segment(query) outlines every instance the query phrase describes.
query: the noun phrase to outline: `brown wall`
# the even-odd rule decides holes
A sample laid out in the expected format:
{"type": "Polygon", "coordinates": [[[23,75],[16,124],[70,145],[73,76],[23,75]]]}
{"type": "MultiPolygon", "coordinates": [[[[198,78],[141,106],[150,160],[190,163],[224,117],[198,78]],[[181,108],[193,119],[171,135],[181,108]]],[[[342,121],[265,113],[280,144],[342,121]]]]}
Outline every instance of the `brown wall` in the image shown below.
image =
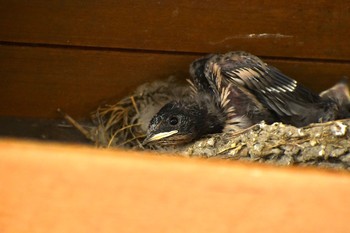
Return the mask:
{"type": "Polygon", "coordinates": [[[57,117],[55,110],[58,106],[76,117],[85,116],[105,99],[118,98],[126,95],[141,83],[174,75],[181,79],[188,76],[188,64],[201,54],[234,50],[245,50],[260,56],[294,78],[303,82],[312,89],[320,91],[332,85],[344,75],[350,75],[350,47],[348,46],[350,14],[350,2],[343,0],[306,2],[302,1],[215,1],[120,1],[104,0],[66,1],[56,0],[16,1],[4,0],[0,5],[0,75],[1,79],[0,92],[1,107],[0,115],[13,116],[57,117]]]}

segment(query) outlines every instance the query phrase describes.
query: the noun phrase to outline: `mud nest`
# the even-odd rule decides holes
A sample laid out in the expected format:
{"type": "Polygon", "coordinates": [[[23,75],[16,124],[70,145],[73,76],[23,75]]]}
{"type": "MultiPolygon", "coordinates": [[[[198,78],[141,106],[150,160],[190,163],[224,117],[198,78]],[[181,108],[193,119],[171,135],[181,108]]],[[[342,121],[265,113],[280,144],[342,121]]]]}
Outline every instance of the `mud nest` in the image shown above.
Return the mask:
{"type": "Polygon", "coordinates": [[[186,97],[190,92],[188,86],[179,84],[172,77],[167,80],[143,84],[136,89],[133,94],[115,103],[101,106],[91,115],[92,124],[88,126],[83,126],[65,114],[65,118],[72,124],[98,147],[107,148],[113,148],[118,147],[139,150],[147,150],[164,151],[181,156],[192,157],[219,158],[233,160],[242,160],[269,163],[279,165],[316,166],[329,168],[350,170],[350,118],[331,122],[312,124],[306,127],[298,128],[280,123],[268,125],[263,122],[233,135],[224,133],[211,135],[185,146],[164,148],[156,146],[143,146],[142,144],[150,120],[164,104],[174,99],[186,97]]]}

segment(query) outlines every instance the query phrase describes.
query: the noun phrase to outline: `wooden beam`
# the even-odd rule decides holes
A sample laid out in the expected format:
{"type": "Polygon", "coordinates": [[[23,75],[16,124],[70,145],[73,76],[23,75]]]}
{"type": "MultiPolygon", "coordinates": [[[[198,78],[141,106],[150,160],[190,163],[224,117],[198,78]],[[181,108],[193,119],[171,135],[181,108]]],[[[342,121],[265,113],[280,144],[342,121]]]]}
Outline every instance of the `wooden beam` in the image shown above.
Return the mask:
{"type": "MultiPolygon", "coordinates": [[[[0,74],[1,78],[0,93],[1,104],[0,116],[41,117],[60,118],[55,109],[60,108],[75,117],[86,117],[104,101],[109,100],[117,100],[130,94],[140,84],[158,79],[165,79],[170,76],[175,76],[180,80],[184,80],[189,77],[188,70],[189,64],[199,56],[159,53],[139,53],[115,51],[82,50],[72,49],[9,46],[0,46],[0,74]]],[[[313,62],[282,60],[270,60],[265,61],[274,65],[290,76],[296,79],[315,91],[320,91],[330,87],[344,76],[350,74],[350,63],[318,62],[313,62]]]]}
{"type": "Polygon", "coordinates": [[[218,233],[229,232],[350,232],[348,221],[350,201],[350,177],[348,173],[339,173],[313,169],[289,168],[280,168],[251,164],[244,164],[226,161],[207,161],[166,156],[157,156],[146,153],[115,150],[102,150],[72,145],[46,144],[9,140],[0,140],[0,229],[2,233],[17,232],[139,232],[214,232],[218,233]]]}
{"type": "Polygon", "coordinates": [[[228,1],[176,0],[154,1],[104,0],[98,1],[86,0],[63,1],[59,0],[47,1],[43,0],[23,1],[4,0],[0,6],[0,41],[41,44],[54,44],[72,46],[84,46],[118,48],[126,48],[146,50],[196,52],[213,52],[235,50],[246,50],[261,56],[288,57],[345,60],[350,60],[350,48],[347,43],[350,35],[347,25],[350,20],[349,8],[350,4],[347,0],[296,1],[292,4],[288,1],[267,0],[262,2],[258,0],[238,1],[228,1]]]}
{"type": "Polygon", "coordinates": [[[117,100],[132,93],[137,86],[143,83],[166,78],[172,75],[182,79],[188,76],[188,68],[190,63],[195,57],[191,56],[145,53],[117,52],[52,48],[43,48],[0,46],[0,74],[1,78],[0,93],[1,104],[0,115],[16,116],[49,117],[61,117],[56,111],[57,107],[62,109],[73,116],[87,116],[103,102],[109,99],[117,100]]]}

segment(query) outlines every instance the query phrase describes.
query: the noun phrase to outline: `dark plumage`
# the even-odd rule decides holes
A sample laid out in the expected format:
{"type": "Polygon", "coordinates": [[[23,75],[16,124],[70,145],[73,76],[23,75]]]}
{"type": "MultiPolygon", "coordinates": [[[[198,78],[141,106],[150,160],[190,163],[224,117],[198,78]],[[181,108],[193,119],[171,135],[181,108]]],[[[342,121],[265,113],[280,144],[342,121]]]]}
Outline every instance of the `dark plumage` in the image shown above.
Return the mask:
{"type": "Polygon", "coordinates": [[[350,103],[347,86],[345,85],[319,95],[316,94],[282,73],[276,68],[265,63],[257,57],[245,52],[230,52],[226,54],[209,55],[193,62],[190,67],[191,78],[190,82],[193,92],[191,98],[171,102],[165,105],[152,119],[144,143],[155,142],[163,144],[178,144],[192,141],[207,134],[223,132],[235,132],[246,128],[263,120],[268,123],[279,121],[299,127],[315,122],[323,122],[348,117],[350,103]],[[338,93],[342,87],[342,94],[338,93]]]}

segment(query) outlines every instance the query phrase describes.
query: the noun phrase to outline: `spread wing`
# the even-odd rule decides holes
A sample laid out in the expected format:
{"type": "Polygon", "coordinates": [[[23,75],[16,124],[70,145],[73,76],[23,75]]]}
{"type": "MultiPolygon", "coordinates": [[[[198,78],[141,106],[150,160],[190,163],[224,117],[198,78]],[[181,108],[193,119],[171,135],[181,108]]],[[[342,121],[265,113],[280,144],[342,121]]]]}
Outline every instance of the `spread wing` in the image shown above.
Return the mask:
{"type": "Polygon", "coordinates": [[[276,113],[279,117],[284,116],[289,116],[300,115],[301,111],[304,115],[310,106],[315,103],[320,102],[320,97],[284,74],[274,67],[266,64],[255,56],[244,52],[232,52],[223,55],[219,55],[208,60],[206,64],[205,75],[208,79],[210,83],[218,83],[218,77],[221,83],[226,82],[238,86],[246,88],[250,92],[265,106],[276,113]]]}
{"type": "Polygon", "coordinates": [[[213,90],[209,81],[211,80],[206,77],[204,70],[205,72],[207,62],[215,56],[215,55],[211,54],[209,55],[198,59],[191,63],[189,73],[190,71],[191,79],[189,80],[190,79],[186,80],[190,83],[193,93],[195,95],[199,92],[203,92],[213,94],[213,90]]]}
{"type": "Polygon", "coordinates": [[[264,120],[270,123],[272,122],[272,116],[268,109],[264,107],[250,91],[242,85],[238,85],[226,77],[221,74],[221,69],[217,63],[220,59],[222,55],[211,55],[199,59],[193,62],[190,67],[190,73],[192,78],[190,82],[192,86],[194,96],[203,96],[203,94],[211,96],[215,102],[217,107],[226,115],[226,125],[224,131],[235,131],[239,128],[245,128],[253,124],[264,120]]]}

